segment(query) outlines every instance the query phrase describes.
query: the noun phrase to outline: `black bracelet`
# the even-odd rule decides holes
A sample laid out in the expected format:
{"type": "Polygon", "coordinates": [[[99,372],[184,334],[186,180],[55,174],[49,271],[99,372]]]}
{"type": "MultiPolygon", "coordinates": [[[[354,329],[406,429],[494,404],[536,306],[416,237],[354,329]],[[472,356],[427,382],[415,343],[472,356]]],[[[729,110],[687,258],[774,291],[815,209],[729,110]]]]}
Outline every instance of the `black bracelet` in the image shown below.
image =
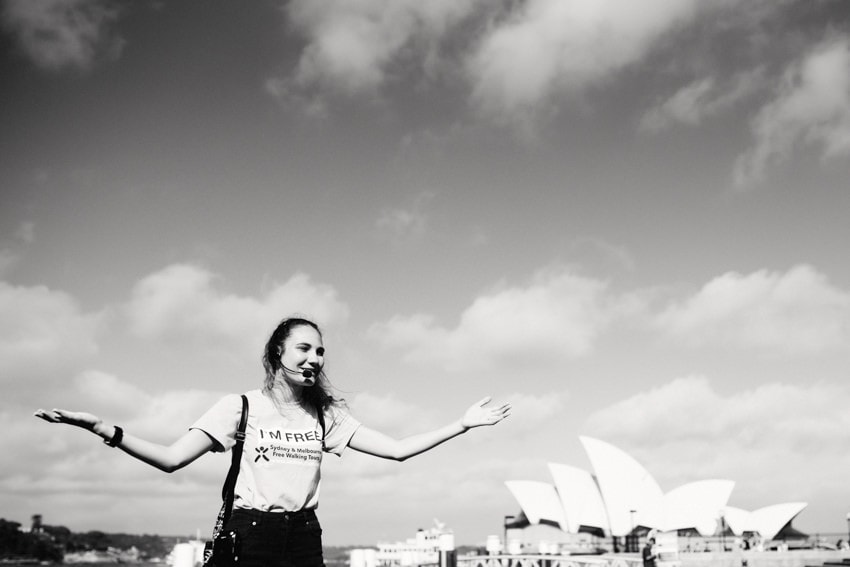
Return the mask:
{"type": "Polygon", "coordinates": [[[105,444],[111,447],[116,447],[122,441],[123,437],[123,429],[119,426],[115,425],[114,428],[114,433],[111,439],[105,440],[104,441],[105,444]]]}

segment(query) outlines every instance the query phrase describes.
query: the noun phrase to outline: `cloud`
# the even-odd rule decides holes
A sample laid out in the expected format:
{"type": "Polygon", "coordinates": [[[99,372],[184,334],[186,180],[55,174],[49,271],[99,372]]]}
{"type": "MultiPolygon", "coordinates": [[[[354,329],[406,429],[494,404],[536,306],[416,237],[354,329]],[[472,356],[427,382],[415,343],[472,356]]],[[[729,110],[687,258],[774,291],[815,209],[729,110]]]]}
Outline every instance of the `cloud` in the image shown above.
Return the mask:
{"type": "Polygon", "coordinates": [[[668,128],[676,124],[695,126],[710,118],[727,110],[759,89],[763,79],[763,70],[759,68],[755,70],[739,74],[727,82],[719,82],[713,77],[709,77],[698,79],[683,87],[671,96],[646,112],[641,120],[640,126],[642,130],[654,132],[668,128]]]}
{"type": "Polygon", "coordinates": [[[421,68],[428,69],[438,57],[439,45],[444,35],[468,17],[478,4],[477,0],[438,0],[431,2],[419,2],[415,0],[364,0],[342,3],[325,0],[296,0],[289,3],[286,10],[290,25],[307,38],[307,44],[303,51],[293,76],[287,83],[296,90],[308,90],[316,87],[350,95],[375,93],[387,80],[392,66],[409,57],[421,55],[421,68]]]}
{"type": "Polygon", "coordinates": [[[49,410],[58,404],[65,409],[90,412],[111,423],[118,420],[126,428],[149,440],[172,441],[226,393],[218,391],[195,389],[168,389],[152,393],[134,383],[125,381],[112,374],[98,370],[89,369],[79,372],[70,380],[64,377],[54,380],[48,393],[42,393],[40,404],[49,410]]]}
{"type": "Polygon", "coordinates": [[[98,352],[97,334],[104,321],[105,313],[85,313],[74,298],[64,292],[51,290],[44,286],[25,287],[13,285],[0,281],[0,374],[4,381],[12,381],[21,389],[34,387],[33,380],[41,380],[50,372],[79,364],[98,352]]]}
{"type": "Polygon", "coordinates": [[[0,240],[0,276],[2,276],[10,271],[17,264],[20,259],[20,253],[15,249],[20,249],[21,247],[32,243],[35,239],[35,224],[31,222],[21,222],[15,232],[13,238],[9,241],[0,240]]]}
{"type": "MultiPolygon", "coordinates": [[[[349,451],[343,459],[326,459],[323,466],[322,510],[330,531],[345,530],[350,523],[350,509],[368,508],[371,514],[364,518],[364,533],[388,534],[388,527],[379,520],[389,515],[410,527],[400,530],[389,529],[393,537],[402,537],[433,516],[422,517],[422,509],[428,509],[430,514],[455,525],[481,525],[501,516],[516,505],[504,487],[504,480],[532,474],[544,461],[530,457],[529,440],[538,438],[553,416],[562,413],[564,395],[558,392],[535,394],[508,394],[499,398],[514,402],[514,415],[493,428],[478,428],[400,465],[349,451]]],[[[446,421],[433,423],[435,408],[424,409],[401,403],[400,408],[390,410],[394,417],[377,428],[394,436],[421,432],[446,421]],[[422,421],[420,428],[407,425],[401,410],[410,411],[413,419],[422,421]]],[[[389,409],[382,402],[396,402],[395,398],[377,397],[378,404],[370,415],[377,419],[389,409]]],[[[451,417],[456,419],[467,403],[472,404],[476,399],[461,400],[454,396],[458,414],[451,417]]]]}
{"type": "Polygon", "coordinates": [[[123,40],[111,33],[110,27],[118,17],[118,9],[103,0],[4,0],[2,8],[2,25],[14,34],[25,54],[38,66],[50,70],[55,70],[67,67],[87,70],[100,58],[116,59],[123,46],[123,40]]]}
{"type": "Polygon", "coordinates": [[[307,93],[300,89],[289,78],[271,77],[266,80],[264,87],[267,93],[276,99],[282,107],[294,107],[306,117],[319,121],[328,119],[330,115],[330,110],[328,102],[325,97],[320,94],[307,93]]]}
{"type": "MultiPolygon", "coordinates": [[[[432,409],[425,409],[423,406],[401,400],[393,394],[379,395],[367,393],[359,393],[350,403],[352,414],[365,422],[371,428],[381,431],[388,431],[397,436],[409,435],[436,428],[441,425],[432,409]]],[[[498,427],[506,435],[517,435],[536,430],[542,423],[563,412],[568,396],[567,392],[550,392],[542,394],[531,394],[523,392],[499,394],[499,399],[492,400],[489,407],[508,402],[512,404],[512,413],[517,418],[511,418],[498,427]]],[[[452,401],[450,411],[458,417],[469,407],[481,399],[456,399],[452,401]]]]}
{"type": "MultiPolygon", "coordinates": [[[[0,462],[0,496],[10,517],[26,518],[34,511],[49,510],[53,522],[71,522],[82,529],[103,529],[103,517],[113,516],[124,531],[132,529],[132,522],[123,523],[120,509],[131,504],[141,517],[157,517],[156,509],[170,509],[169,517],[159,526],[166,533],[186,533],[193,526],[209,526],[217,508],[215,499],[226,471],[228,455],[211,455],[172,475],[166,475],[117,451],[106,449],[99,438],[90,433],[73,427],[47,423],[30,416],[35,407],[16,407],[0,408],[0,424],[6,433],[0,441],[0,451],[13,457],[0,462]]],[[[121,425],[127,433],[156,443],[169,444],[184,434],[188,427],[222,396],[222,392],[199,390],[170,390],[154,393],[98,370],[86,370],[70,380],[55,381],[49,391],[42,392],[42,404],[59,400],[55,405],[71,410],[92,412],[108,423],[121,425]]]]}
{"type": "MultiPolygon", "coordinates": [[[[446,424],[435,409],[406,401],[393,394],[382,394],[360,393],[350,401],[350,410],[353,416],[363,422],[364,426],[383,433],[393,438],[399,439],[433,430],[446,424]]],[[[346,500],[352,496],[385,494],[391,482],[397,498],[408,491],[401,486],[406,486],[410,480],[408,476],[410,470],[401,470],[396,462],[370,457],[350,451],[346,454],[344,466],[335,459],[327,459],[322,467],[332,475],[344,478],[343,483],[338,480],[333,483],[345,487],[344,492],[346,500]]],[[[456,419],[466,408],[461,400],[453,402],[452,417],[456,419]]],[[[433,474],[425,474],[432,477],[428,481],[429,489],[433,489],[433,474]]],[[[452,451],[452,447],[442,447],[442,451],[452,451]]],[[[469,400],[470,404],[478,400],[469,400]]]]}
{"type": "Polygon", "coordinates": [[[638,3],[624,3],[611,0],[532,0],[524,3],[515,3],[515,12],[490,29],[467,60],[467,72],[473,86],[472,99],[476,106],[490,116],[523,120],[532,117],[559,95],[580,93],[603,82],[626,67],[643,59],[663,34],[695,18],[698,3],[693,0],[654,0],[638,3]]]}
{"type": "Polygon", "coordinates": [[[762,498],[758,505],[766,505],[789,499],[807,498],[819,490],[843,489],[843,473],[850,464],[850,419],[845,406],[850,392],[846,387],[815,382],[792,384],[775,382],[725,395],[718,393],[707,378],[698,375],[676,379],[664,385],[617,402],[590,415],[583,426],[584,431],[614,444],[634,455],[656,477],[665,479],[667,491],[680,483],[709,478],[730,478],[745,488],[740,492],[757,491],[762,498]],[[818,479],[826,484],[821,487],[794,482],[796,494],[789,493],[789,479],[810,478],[812,470],[818,470],[818,479]]]}
{"type": "MultiPolygon", "coordinates": [[[[373,518],[383,517],[385,512],[406,517],[408,507],[412,516],[418,516],[423,506],[439,502],[433,513],[441,518],[468,515],[489,517],[502,512],[486,510],[490,507],[502,509],[505,504],[512,505],[503,485],[504,479],[516,476],[518,468],[524,472],[529,466],[517,455],[522,453],[530,435],[537,436],[542,423],[563,411],[564,394],[556,392],[536,394],[511,393],[499,399],[513,402],[516,416],[492,428],[479,428],[401,465],[349,451],[343,460],[327,459],[323,464],[323,509],[329,521],[344,523],[345,519],[336,520],[336,508],[369,507],[373,518]],[[446,463],[460,464],[447,467],[446,463]]],[[[446,423],[435,412],[435,408],[408,403],[390,395],[378,396],[360,394],[352,402],[352,412],[369,426],[397,438],[430,430],[446,423]]],[[[477,399],[455,400],[451,404],[459,404],[450,412],[454,420],[477,399]]]]}
{"type": "Polygon", "coordinates": [[[74,380],[74,389],[79,395],[79,402],[91,411],[97,411],[101,409],[107,409],[117,416],[129,416],[136,415],[150,404],[151,396],[135,385],[123,382],[111,374],[93,370],[81,372],[74,380]]]}
{"type": "Polygon", "coordinates": [[[408,361],[433,363],[457,371],[518,364],[526,368],[546,360],[557,360],[585,355],[592,350],[595,340],[605,327],[627,307],[624,303],[606,298],[606,283],[575,275],[562,267],[539,271],[526,286],[501,288],[480,296],[463,313],[455,329],[438,326],[433,317],[425,314],[395,317],[370,329],[370,335],[385,347],[403,350],[408,361]]]}
{"type": "Polygon", "coordinates": [[[384,209],[375,225],[379,231],[385,231],[397,237],[414,236],[422,235],[425,231],[426,223],[426,217],[424,213],[420,211],[400,209],[384,209]]]}
{"type": "Polygon", "coordinates": [[[379,395],[368,393],[360,393],[350,401],[350,407],[353,415],[361,420],[365,420],[368,427],[383,431],[392,431],[401,436],[417,433],[435,427],[434,416],[420,407],[402,400],[391,394],[379,395]]]}
{"type": "Polygon", "coordinates": [[[293,314],[303,314],[315,320],[321,325],[333,325],[346,321],[349,308],[338,299],[337,291],[327,284],[314,284],[306,274],[296,274],[283,284],[276,284],[260,298],[248,297],[225,292],[217,288],[218,277],[203,268],[185,264],[176,264],[145,277],[134,288],[126,312],[132,330],[141,337],[185,340],[193,344],[234,345],[246,352],[254,352],[257,344],[264,344],[269,332],[280,319],[293,314]]]}
{"type": "Polygon", "coordinates": [[[21,223],[15,233],[15,238],[22,242],[26,244],[32,244],[35,240],[35,223],[27,221],[21,223]]]}
{"type": "Polygon", "coordinates": [[[18,255],[11,250],[6,248],[0,248],[0,276],[1,276],[9,272],[13,266],[17,263],[19,259],[18,255]]]}
{"type": "Polygon", "coordinates": [[[511,415],[499,426],[506,436],[515,435],[519,436],[517,442],[522,443],[521,436],[540,431],[544,424],[553,418],[564,413],[569,394],[565,391],[556,391],[538,394],[531,394],[524,392],[515,392],[501,395],[498,400],[493,400],[492,404],[508,402],[512,405],[511,415]]]}
{"type": "MultiPolygon", "coordinates": [[[[297,104],[313,117],[328,117],[332,95],[378,97],[388,85],[438,79],[465,80],[473,107],[492,120],[520,126],[523,131],[533,135],[535,122],[556,111],[565,98],[579,97],[610,82],[625,71],[658,55],[681,65],[684,50],[699,48],[681,44],[681,37],[699,25],[698,37],[723,38],[733,29],[737,37],[746,37],[746,56],[758,53],[762,28],[794,0],[753,1],[729,0],[707,3],[690,0],[652,0],[625,6],[614,0],[530,0],[526,2],[484,2],[477,0],[418,2],[411,0],[359,0],[342,4],[330,0],[294,0],[284,8],[289,28],[306,42],[291,74],[267,80],[266,91],[288,104],[297,104]]],[[[644,129],[654,131],[678,122],[696,124],[728,108],[754,91],[760,83],[761,70],[738,73],[725,80],[712,76],[695,80],[658,104],[644,116],[644,129]]],[[[730,65],[727,59],[711,66],[719,68],[730,65]]],[[[710,56],[694,56],[700,61],[710,60],[710,56]]]]}
{"type": "Polygon", "coordinates": [[[813,146],[819,148],[823,159],[850,155],[850,39],[841,38],[831,40],[817,46],[801,60],[793,63],[786,71],[775,97],[759,111],[751,125],[755,144],[737,159],[734,175],[735,186],[744,187],[763,181],[769,168],[787,160],[796,146],[813,146]]]}
{"type": "Polygon", "coordinates": [[[574,255],[579,256],[583,259],[582,265],[593,263],[611,264],[615,265],[619,268],[630,272],[635,270],[637,264],[636,260],[630,250],[626,247],[610,243],[602,239],[595,237],[578,237],[571,242],[570,248],[574,255]]]}
{"type": "Polygon", "coordinates": [[[779,349],[801,353],[815,353],[845,345],[850,338],[850,293],[832,286],[826,277],[809,266],[799,265],[784,273],[770,272],[763,270],[747,275],[730,272],[713,279],[691,298],[671,305],[658,315],[655,322],[657,327],[674,338],[689,344],[718,344],[742,348],[760,348],[779,349]]]}
{"type": "Polygon", "coordinates": [[[396,242],[400,242],[421,237],[426,233],[428,222],[428,216],[425,209],[435,195],[430,192],[424,192],[417,196],[412,206],[406,209],[400,208],[393,209],[389,208],[384,209],[376,222],[376,228],[380,234],[384,235],[396,242]]]}

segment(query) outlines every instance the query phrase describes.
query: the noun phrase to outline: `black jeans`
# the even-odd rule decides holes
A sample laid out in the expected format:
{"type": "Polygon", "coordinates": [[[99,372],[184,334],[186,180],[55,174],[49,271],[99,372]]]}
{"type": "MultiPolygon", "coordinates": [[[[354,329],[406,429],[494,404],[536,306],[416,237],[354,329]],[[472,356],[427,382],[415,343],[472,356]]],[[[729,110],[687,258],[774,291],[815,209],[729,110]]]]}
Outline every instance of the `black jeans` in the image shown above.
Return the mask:
{"type": "Polygon", "coordinates": [[[234,509],[225,530],[237,532],[240,542],[240,567],[324,567],[320,524],[313,510],[304,510],[296,512],[265,512],[257,510],[234,509]]]}

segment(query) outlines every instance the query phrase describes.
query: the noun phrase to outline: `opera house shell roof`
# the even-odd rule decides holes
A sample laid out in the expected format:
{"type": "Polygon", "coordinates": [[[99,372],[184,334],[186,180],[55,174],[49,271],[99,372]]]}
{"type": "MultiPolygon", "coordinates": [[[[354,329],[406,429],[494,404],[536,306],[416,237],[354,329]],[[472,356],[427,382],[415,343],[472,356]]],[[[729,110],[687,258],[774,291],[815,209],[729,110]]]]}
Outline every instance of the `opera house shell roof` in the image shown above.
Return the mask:
{"type": "Polygon", "coordinates": [[[507,481],[506,485],[519,504],[524,515],[530,524],[544,524],[556,527],[568,533],[588,532],[613,536],[625,536],[639,529],[653,529],[661,531],[694,530],[704,537],[725,531],[737,535],[756,534],[767,540],[775,539],[808,504],[804,503],[784,503],[749,511],[728,506],[728,501],[734,487],[734,481],[720,479],[702,480],[682,485],[665,493],[645,468],[627,453],[605,442],[587,437],[579,437],[595,473],[563,464],[548,464],[554,483],[531,481],[507,481]]]}

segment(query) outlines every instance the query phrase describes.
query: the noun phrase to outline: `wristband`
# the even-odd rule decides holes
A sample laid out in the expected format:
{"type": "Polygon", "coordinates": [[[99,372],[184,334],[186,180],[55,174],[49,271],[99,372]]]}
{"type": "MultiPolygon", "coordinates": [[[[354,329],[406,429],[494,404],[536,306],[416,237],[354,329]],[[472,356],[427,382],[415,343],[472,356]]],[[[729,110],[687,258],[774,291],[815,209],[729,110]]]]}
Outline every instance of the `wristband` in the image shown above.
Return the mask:
{"type": "Polygon", "coordinates": [[[104,444],[105,444],[111,447],[115,447],[122,441],[123,437],[123,429],[119,426],[115,425],[114,428],[114,433],[111,439],[104,439],[104,444]]]}

